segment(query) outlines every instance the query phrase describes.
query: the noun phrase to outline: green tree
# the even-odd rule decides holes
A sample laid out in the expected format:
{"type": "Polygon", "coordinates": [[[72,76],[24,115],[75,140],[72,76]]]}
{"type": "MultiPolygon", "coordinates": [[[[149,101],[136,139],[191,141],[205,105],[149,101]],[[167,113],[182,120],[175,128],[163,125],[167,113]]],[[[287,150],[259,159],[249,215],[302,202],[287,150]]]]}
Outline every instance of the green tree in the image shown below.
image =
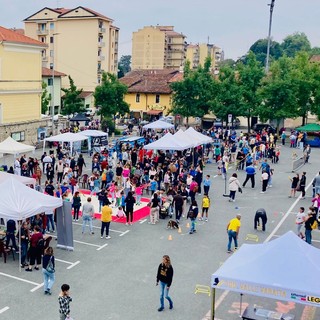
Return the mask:
{"type": "Polygon", "coordinates": [[[131,71],[131,55],[122,55],[120,59],[118,65],[118,78],[122,78],[125,74],[131,71]]]}
{"type": "MultiPolygon", "coordinates": [[[[249,52],[251,51],[256,55],[256,59],[263,65],[265,65],[267,52],[268,39],[259,39],[250,47],[249,52]]],[[[281,45],[277,42],[275,41],[271,41],[270,48],[270,60],[273,61],[278,59],[282,56],[283,52],[281,45]]],[[[245,62],[247,62],[246,59],[245,62]]]]}
{"type": "Polygon", "coordinates": [[[83,90],[81,89],[78,90],[74,83],[74,80],[70,77],[72,76],[68,76],[69,80],[69,88],[64,88],[60,89],[65,93],[63,100],[63,103],[62,114],[67,115],[84,112],[85,108],[83,100],[80,98],[80,94],[81,94],[83,90]]]}
{"type": "Polygon", "coordinates": [[[49,109],[49,105],[51,100],[51,94],[48,93],[47,88],[47,84],[44,82],[42,82],[42,87],[41,104],[41,113],[46,115],[49,109]]]}
{"type": "Polygon", "coordinates": [[[238,106],[241,107],[239,111],[240,115],[246,117],[247,119],[248,132],[250,132],[251,122],[251,117],[257,114],[257,110],[261,103],[261,97],[258,93],[260,89],[262,84],[262,80],[265,74],[261,63],[257,59],[254,53],[251,50],[247,56],[247,63],[245,64],[241,63],[237,64],[238,78],[238,82],[241,87],[242,99],[242,103],[238,106]]]}
{"type": "Polygon", "coordinates": [[[265,78],[261,89],[259,93],[261,94],[262,102],[258,110],[258,115],[262,121],[271,120],[276,120],[277,131],[279,129],[280,121],[285,118],[293,118],[297,116],[297,112],[296,89],[292,80],[292,72],[293,66],[292,59],[284,56],[282,57],[271,65],[269,74],[265,78]]]}
{"type": "Polygon", "coordinates": [[[310,52],[311,50],[311,45],[305,33],[300,33],[298,32],[293,34],[286,37],[283,41],[281,45],[282,49],[283,49],[283,53],[289,57],[294,57],[298,51],[305,51],[310,52]]]}
{"type": "Polygon", "coordinates": [[[127,86],[123,84],[118,80],[114,74],[104,72],[102,76],[102,80],[100,85],[96,87],[94,94],[95,102],[99,109],[98,113],[103,117],[110,118],[114,118],[117,114],[122,116],[130,112],[129,105],[124,101],[124,97],[127,91],[127,86]]]}

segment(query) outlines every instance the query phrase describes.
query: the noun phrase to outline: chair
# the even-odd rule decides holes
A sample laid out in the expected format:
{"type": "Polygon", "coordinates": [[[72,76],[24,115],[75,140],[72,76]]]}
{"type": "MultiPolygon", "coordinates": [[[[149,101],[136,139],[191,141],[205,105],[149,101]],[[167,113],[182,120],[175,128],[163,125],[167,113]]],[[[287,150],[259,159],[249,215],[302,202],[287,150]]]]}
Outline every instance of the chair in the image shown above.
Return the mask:
{"type": "Polygon", "coordinates": [[[79,182],[79,184],[81,184],[83,188],[88,189],[89,189],[89,183],[88,178],[89,178],[88,174],[84,174],[80,177],[79,182]]]}
{"type": "Polygon", "coordinates": [[[13,259],[14,261],[15,259],[15,254],[14,250],[10,247],[6,248],[3,241],[0,241],[0,257],[1,257],[3,253],[4,263],[6,263],[7,257],[10,253],[12,253],[13,259]]]}

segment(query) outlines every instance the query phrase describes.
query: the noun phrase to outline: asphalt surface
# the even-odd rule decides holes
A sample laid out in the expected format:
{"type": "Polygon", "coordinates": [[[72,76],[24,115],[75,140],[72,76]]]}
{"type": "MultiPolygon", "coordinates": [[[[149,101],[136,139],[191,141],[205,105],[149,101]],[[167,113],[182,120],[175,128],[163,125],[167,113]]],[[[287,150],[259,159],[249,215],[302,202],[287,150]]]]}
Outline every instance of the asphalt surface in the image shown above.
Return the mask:
{"type": "MultiPolygon", "coordinates": [[[[166,229],[167,220],[162,220],[156,225],[149,225],[145,220],[130,226],[115,223],[111,224],[111,240],[100,239],[100,221],[95,221],[95,235],[81,234],[81,221],[73,224],[75,247],[73,252],[55,249],[56,265],[56,279],[51,297],[43,294],[41,271],[19,272],[17,255],[15,262],[10,255],[5,265],[0,257],[0,320],[21,320],[27,317],[50,320],[59,319],[57,297],[62,283],[68,283],[71,287],[72,302],[71,313],[75,320],[94,319],[100,320],[111,319],[149,319],[206,319],[211,305],[211,298],[205,293],[195,293],[196,285],[210,286],[211,275],[228,259],[226,225],[238,212],[242,214],[242,224],[239,237],[239,244],[256,242],[246,240],[247,234],[258,235],[258,243],[270,241],[290,230],[295,231],[295,217],[293,213],[298,211],[299,206],[307,207],[311,205],[312,189],[308,187],[306,200],[288,198],[290,190],[291,162],[292,149],[282,146],[279,164],[274,165],[273,187],[268,189],[265,194],[261,194],[260,171],[256,176],[256,186],[253,190],[249,182],[241,195],[237,193],[235,203],[231,203],[221,195],[224,193],[224,181],[217,173],[216,164],[206,164],[204,174],[211,174],[212,186],[210,190],[211,206],[209,213],[209,222],[197,222],[197,234],[188,235],[187,220],[181,222],[181,232],[166,229]],[[171,258],[174,270],[174,277],[170,292],[174,305],[173,310],[168,310],[168,304],[161,314],[157,310],[159,303],[159,288],[155,286],[157,268],[164,254],[168,254],[171,258]],[[267,229],[265,233],[253,230],[253,219],[256,209],[262,207],[266,209],[268,217],[267,229]]],[[[247,304],[256,304],[272,310],[288,311],[296,315],[296,319],[320,319],[320,313],[314,308],[246,295],[242,299],[242,311],[247,304]]],[[[240,301],[240,294],[217,290],[216,301],[216,318],[226,320],[239,319],[240,301]]],[[[320,150],[312,149],[310,162],[299,171],[307,171],[307,186],[319,170],[319,160],[320,150]]],[[[313,245],[320,248],[320,231],[313,231],[313,245]]],[[[240,182],[244,181],[245,173],[239,170],[238,174],[240,182]]],[[[228,178],[235,171],[231,166],[228,173],[228,178]]],[[[13,157],[5,157],[6,165],[11,161],[13,157]]],[[[35,156],[40,157],[43,150],[38,150],[35,156]]],[[[198,195],[198,203],[202,199],[198,195]]]]}

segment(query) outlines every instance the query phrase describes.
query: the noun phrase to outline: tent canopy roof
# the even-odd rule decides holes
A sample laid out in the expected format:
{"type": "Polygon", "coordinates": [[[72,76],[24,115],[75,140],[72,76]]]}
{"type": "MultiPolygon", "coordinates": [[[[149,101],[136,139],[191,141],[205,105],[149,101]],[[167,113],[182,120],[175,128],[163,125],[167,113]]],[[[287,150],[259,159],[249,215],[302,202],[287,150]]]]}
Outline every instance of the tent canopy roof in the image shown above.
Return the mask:
{"type": "Polygon", "coordinates": [[[0,143],[0,153],[14,154],[30,152],[35,150],[35,147],[18,142],[12,138],[10,137],[9,137],[0,143]]]}
{"type": "Polygon", "coordinates": [[[174,137],[171,133],[167,133],[167,134],[160,138],[160,139],[153,142],[149,144],[144,146],[144,149],[149,150],[184,150],[190,148],[190,143],[188,142],[179,141],[176,139],[174,137]]]}
{"type": "Polygon", "coordinates": [[[143,129],[169,129],[174,128],[174,125],[162,120],[157,120],[155,121],[150,123],[143,126],[143,129]]]}
{"type": "Polygon", "coordinates": [[[61,206],[62,204],[62,199],[53,197],[39,192],[31,188],[26,186],[17,180],[13,177],[11,177],[0,183],[0,192],[1,196],[0,207],[0,217],[7,219],[19,220],[23,220],[36,214],[49,211],[61,206]]]}
{"type": "Polygon", "coordinates": [[[50,137],[44,139],[44,141],[50,141],[67,142],[71,142],[80,141],[88,139],[88,137],[83,135],[80,133],[75,133],[67,132],[65,133],[50,137]]]}
{"type": "Polygon", "coordinates": [[[312,276],[302,277],[301,272],[306,275],[312,275],[319,274],[320,270],[320,250],[308,244],[291,231],[270,242],[252,245],[248,244],[243,244],[240,249],[225,262],[212,276],[212,286],[223,289],[283,300],[309,304],[302,299],[295,300],[292,296],[297,295],[308,296],[309,294],[320,298],[320,289],[317,281],[312,276]],[[286,292],[286,295],[282,294],[274,295],[275,289],[278,292],[286,292]],[[272,290],[263,290],[263,288],[269,288],[272,290]]]}
{"type": "Polygon", "coordinates": [[[108,136],[108,133],[98,130],[86,130],[79,132],[79,133],[86,136],[95,137],[108,136]]]}
{"type": "Polygon", "coordinates": [[[316,132],[320,131],[320,125],[315,123],[310,123],[304,126],[298,127],[297,130],[301,131],[312,132],[316,132]]]}
{"type": "Polygon", "coordinates": [[[31,178],[23,176],[16,175],[8,173],[1,171],[0,172],[0,183],[1,183],[8,179],[13,178],[19,181],[24,184],[30,184],[35,185],[36,184],[36,180],[33,178],[31,178]]]}

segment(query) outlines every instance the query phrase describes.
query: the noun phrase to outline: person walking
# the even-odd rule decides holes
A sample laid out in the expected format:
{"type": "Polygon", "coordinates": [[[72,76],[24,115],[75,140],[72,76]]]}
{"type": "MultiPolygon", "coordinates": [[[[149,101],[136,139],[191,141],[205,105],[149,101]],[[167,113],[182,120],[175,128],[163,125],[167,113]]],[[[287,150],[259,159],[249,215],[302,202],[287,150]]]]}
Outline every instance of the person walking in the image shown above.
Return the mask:
{"type": "Polygon", "coordinates": [[[173,199],[172,206],[173,204],[175,208],[175,212],[176,218],[177,223],[180,223],[180,219],[182,214],[183,209],[183,205],[184,201],[183,197],[180,192],[174,196],[173,199]]]}
{"type": "Polygon", "coordinates": [[[262,208],[261,208],[257,210],[254,219],[254,229],[256,230],[258,225],[260,225],[260,220],[261,218],[262,227],[262,231],[265,231],[265,227],[267,222],[267,217],[266,210],[262,208]]]}
{"type": "Polygon", "coordinates": [[[297,235],[302,239],[306,238],[305,237],[302,232],[301,230],[304,222],[305,222],[306,215],[305,212],[305,208],[300,206],[299,211],[296,216],[295,222],[297,227],[297,235]]]}
{"type": "Polygon", "coordinates": [[[53,247],[49,247],[45,249],[43,257],[42,265],[42,269],[44,280],[44,294],[52,295],[51,294],[51,290],[53,285],[55,281],[55,259],[53,253],[53,247]]]}
{"type": "Polygon", "coordinates": [[[150,209],[150,224],[155,224],[157,220],[159,210],[159,206],[160,204],[159,199],[157,193],[154,193],[151,200],[150,201],[150,205],[149,203],[150,209]]]}
{"type": "Polygon", "coordinates": [[[236,173],[233,173],[229,180],[229,192],[230,190],[229,197],[229,202],[235,202],[235,199],[236,191],[241,190],[241,186],[236,173]]]}
{"type": "Polygon", "coordinates": [[[306,191],[305,193],[306,181],[306,172],[303,172],[300,179],[300,188],[299,188],[302,193],[302,195],[301,199],[305,199],[305,195],[306,191]]]}
{"type": "Polygon", "coordinates": [[[240,223],[241,218],[241,214],[237,214],[236,216],[237,217],[230,220],[227,226],[227,232],[229,241],[228,242],[227,251],[228,253],[232,253],[233,251],[231,250],[232,240],[234,240],[235,251],[237,248],[238,250],[238,237],[241,225],[241,221],[240,223]]]}
{"type": "Polygon", "coordinates": [[[84,234],[87,223],[89,224],[90,232],[92,234],[94,234],[93,229],[92,221],[94,214],[94,207],[91,202],[92,200],[90,196],[89,198],[88,196],[87,201],[83,206],[82,211],[82,217],[83,221],[82,228],[82,234],[84,234]]]}
{"type": "Polygon", "coordinates": [[[198,206],[196,201],[194,200],[193,200],[188,213],[187,218],[190,218],[191,222],[191,226],[189,232],[189,234],[192,234],[196,232],[195,226],[195,222],[199,212],[198,206]]]}
{"type": "Polygon", "coordinates": [[[133,217],[134,205],[136,201],[135,200],[131,191],[129,191],[127,197],[125,198],[126,208],[125,213],[127,218],[126,225],[132,225],[133,223],[133,217]]]}
{"type": "Polygon", "coordinates": [[[202,221],[204,216],[205,215],[206,215],[205,222],[208,222],[208,212],[210,205],[210,200],[208,196],[208,194],[204,194],[202,201],[202,210],[201,217],[199,217],[199,221],[202,221]]]}
{"type": "Polygon", "coordinates": [[[110,239],[109,232],[110,224],[112,220],[112,210],[109,205],[110,205],[110,203],[108,199],[106,199],[102,208],[101,215],[101,239],[102,239],[104,234],[104,230],[106,230],[106,239],[110,239]]]}
{"type": "Polygon", "coordinates": [[[173,309],[173,302],[170,296],[169,295],[169,290],[171,286],[173,277],[173,273],[174,273],[170,258],[168,255],[164,255],[162,261],[159,266],[158,268],[156,280],[156,285],[160,285],[160,306],[158,309],[159,313],[160,312],[164,310],[164,298],[168,299],[169,305],[169,309],[173,309]]]}
{"type": "Polygon", "coordinates": [[[269,177],[268,172],[267,174],[266,170],[263,170],[262,173],[261,177],[262,187],[262,191],[259,193],[265,193],[267,188],[269,177]]]}
{"type": "Polygon", "coordinates": [[[314,223],[316,220],[316,216],[315,211],[313,207],[309,207],[310,210],[307,216],[304,221],[305,223],[305,241],[309,244],[311,245],[312,243],[312,232],[314,223]]]}
{"type": "Polygon", "coordinates": [[[79,213],[81,205],[81,200],[79,191],[76,191],[73,197],[73,201],[72,204],[74,211],[74,217],[73,221],[78,221],[79,219],[79,213]]]}
{"type": "Polygon", "coordinates": [[[246,178],[242,185],[244,188],[246,184],[249,180],[250,178],[251,182],[251,187],[254,188],[255,186],[255,172],[256,174],[253,164],[252,164],[248,166],[247,165],[245,172],[246,170],[246,178]]]}
{"type": "Polygon", "coordinates": [[[60,320],[64,320],[70,318],[70,302],[72,302],[72,298],[70,296],[70,291],[69,293],[70,287],[68,284],[63,284],[61,287],[61,291],[58,298],[59,306],[59,308],[60,320]]]}

